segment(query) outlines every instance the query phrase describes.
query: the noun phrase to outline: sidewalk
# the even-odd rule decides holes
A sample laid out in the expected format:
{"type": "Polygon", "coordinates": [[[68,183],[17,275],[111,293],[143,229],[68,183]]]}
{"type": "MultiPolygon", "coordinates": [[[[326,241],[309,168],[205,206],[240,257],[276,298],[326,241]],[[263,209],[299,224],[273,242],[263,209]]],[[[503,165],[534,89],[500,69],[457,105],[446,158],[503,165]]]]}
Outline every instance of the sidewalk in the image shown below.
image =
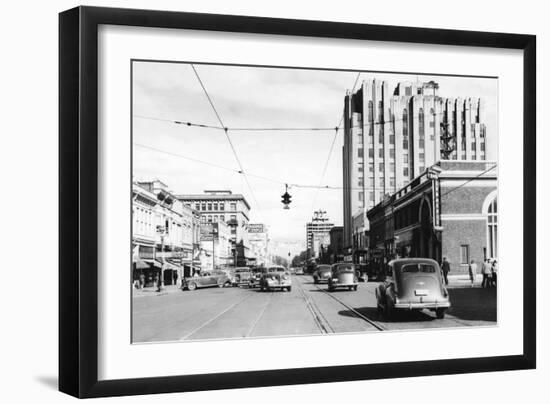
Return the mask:
{"type": "MultiPolygon", "coordinates": [[[[471,284],[470,278],[468,274],[464,274],[454,275],[449,274],[448,277],[449,284],[446,286],[449,288],[468,288],[472,287],[471,284]]],[[[482,274],[477,274],[474,283],[474,287],[480,288],[483,278],[482,274]]]]}
{"type": "Polygon", "coordinates": [[[158,296],[165,295],[178,292],[182,292],[179,286],[173,285],[166,285],[163,291],[159,292],[157,291],[157,287],[146,287],[142,289],[136,289],[134,286],[132,289],[133,293],[133,297],[154,296],[158,296]]]}

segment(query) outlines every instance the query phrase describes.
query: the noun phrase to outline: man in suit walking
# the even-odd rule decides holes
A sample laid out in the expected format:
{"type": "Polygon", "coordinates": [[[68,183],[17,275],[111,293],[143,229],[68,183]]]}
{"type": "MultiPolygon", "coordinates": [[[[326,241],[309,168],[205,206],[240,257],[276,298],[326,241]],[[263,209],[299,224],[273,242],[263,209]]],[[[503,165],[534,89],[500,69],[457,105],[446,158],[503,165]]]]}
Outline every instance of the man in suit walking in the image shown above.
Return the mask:
{"type": "Polygon", "coordinates": [[[446,257],[444,257],[441,266],[442,271],[445,283],[445,285],[448,285],[448,274],[450,271],[450,264],[446,257]]]}

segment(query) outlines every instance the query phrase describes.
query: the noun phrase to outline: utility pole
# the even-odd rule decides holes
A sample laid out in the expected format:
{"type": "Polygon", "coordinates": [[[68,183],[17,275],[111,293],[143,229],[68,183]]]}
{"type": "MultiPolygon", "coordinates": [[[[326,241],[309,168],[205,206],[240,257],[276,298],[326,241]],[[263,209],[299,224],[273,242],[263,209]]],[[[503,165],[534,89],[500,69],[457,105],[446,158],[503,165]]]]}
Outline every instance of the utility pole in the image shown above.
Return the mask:
{"type": "Polygon", "coordinates": [[[161,291],[164,290],[164,275],[166,260],[165,262],[164,245],[164,229],[160,236],[161,238],[161,248],[162,260],[162,264],[159,278],[157,291],[161,291]]]}

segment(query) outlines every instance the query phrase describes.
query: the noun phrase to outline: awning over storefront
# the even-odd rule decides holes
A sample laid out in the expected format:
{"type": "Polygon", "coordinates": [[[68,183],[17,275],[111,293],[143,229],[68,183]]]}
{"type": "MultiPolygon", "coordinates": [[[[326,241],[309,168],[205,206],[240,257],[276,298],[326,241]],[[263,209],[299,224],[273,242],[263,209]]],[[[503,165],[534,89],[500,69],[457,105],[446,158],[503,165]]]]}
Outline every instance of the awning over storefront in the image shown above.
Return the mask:
{"type": "Polygon", "coordinates": [[[150,266],[155,264],[153,260],[143,259],[139,259],[139,258],[133,261],[136,266],[136,269],[146,269],[150,268],[150,266]]]}
{"type": "MultiPolygon", "coordinates": [[[[181,267],[174,264],[168,261],[165,261],[165,269],[176,270],[176,271],[181,269],[181,267]]],[[[163,261],[157,259],[155,265],[156,266],[160,268],[162,268],[163,261]]]]}

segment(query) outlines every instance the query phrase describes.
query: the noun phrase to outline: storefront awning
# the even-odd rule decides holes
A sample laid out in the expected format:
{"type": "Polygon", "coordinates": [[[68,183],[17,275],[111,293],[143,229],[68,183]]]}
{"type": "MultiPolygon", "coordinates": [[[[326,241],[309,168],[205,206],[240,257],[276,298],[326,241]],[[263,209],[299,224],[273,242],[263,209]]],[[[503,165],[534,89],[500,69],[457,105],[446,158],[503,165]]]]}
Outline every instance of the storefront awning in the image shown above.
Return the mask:
{"type": "Polygon", "coordinates": [[[136,269],[146,269],[150,268],[150,266],[155,264],[153,260],[143,259],[139,259],[139,258],[133,261],[136,267],[136,269]]]}
{"type": "MultiPolygon", "coordinates": [[[[168,261],[165,261],[165,269],[176,270],[178,270],[182,268],[168,261]]],[[[162,268],[163,261],[157,259],[155,265],[156,266],[157,266],[160,268],[162,268]]]]}

